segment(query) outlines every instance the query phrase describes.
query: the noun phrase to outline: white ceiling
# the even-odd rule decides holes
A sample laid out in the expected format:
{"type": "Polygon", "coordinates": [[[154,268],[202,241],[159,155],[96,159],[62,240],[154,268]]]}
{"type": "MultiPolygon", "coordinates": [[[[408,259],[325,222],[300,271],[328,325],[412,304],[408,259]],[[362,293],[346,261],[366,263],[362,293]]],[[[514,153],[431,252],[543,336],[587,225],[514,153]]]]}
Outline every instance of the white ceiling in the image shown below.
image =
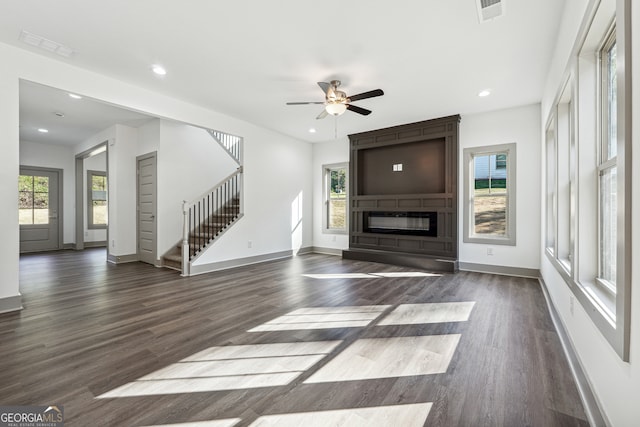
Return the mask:
{"type": "MultiPolygon", "coordinates": [[[[57,1],[19,0],[0,4],[0,41],[155,90],[310,142],[334,139],[334,119],[315,120],[321,105],[285,106],[286,101],[323,101],[323,93],[315,82],[341,79],[343,89],[350,95],[381,87],[386,95],[354,103],[374,111],[367,117],[348,111],[337,119],[338,136],[454,114],[468,114],[540,102],[565,0],[504,0],[506,15],[480,25],[475,0],[409,0],[394,2],[386,0],[324,0],[320,2],[305,0],[238,0],[234,1],[178,0],[61,0],[57,1]],[[76,53],[67,59],[25,44],[18,39],[22,29],[71,47],[76,53]],[[153,63],[162,63],[169,73],[163,77],[154,76],[149,69],[153,63]],[[476,94],[487,87],[493,91],[489,97],[481,98],[476,94]],[[311,127],[318,129],[315,134],[308,133],[311,127]]],[[[22,85],[33,90],[28,105],[21,105],[21,113],[26,114],[38,105],[36,88],[22,85]]]]}
{"type": "Polygon", "coordinates": [[[71,98],[68,93],[57,89],[25,81],[20,81],[20,140],[25,141],[43,143],[52,143],[58,145],[75,145],[85,140],[116,123],[137,127],[149,121],[152,117],[129,110],[121,108],[87,98],[77,99],[71,98]],[[43,134],[37,130],[41,128],[47,129],[49,133],[43,134]],[[64,117],[58,115],[63,113],[64,117]]]}

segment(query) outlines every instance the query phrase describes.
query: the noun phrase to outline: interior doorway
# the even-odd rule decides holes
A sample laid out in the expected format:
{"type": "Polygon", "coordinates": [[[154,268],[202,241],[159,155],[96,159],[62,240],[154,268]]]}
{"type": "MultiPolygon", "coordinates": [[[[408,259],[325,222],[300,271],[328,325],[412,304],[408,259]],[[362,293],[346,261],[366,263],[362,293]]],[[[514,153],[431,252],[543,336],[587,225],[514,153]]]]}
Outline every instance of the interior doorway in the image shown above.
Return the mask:
{"type": "Polygon", "coordinates": [[[109,184],[108,161],[108,141],[103,142],[75,156],[75,190],[76,210],[75,233],[75,244],[74,249],[81,250],[87,247],[108,246],[108,207],[109,193],[108,188],[109,184]]]}

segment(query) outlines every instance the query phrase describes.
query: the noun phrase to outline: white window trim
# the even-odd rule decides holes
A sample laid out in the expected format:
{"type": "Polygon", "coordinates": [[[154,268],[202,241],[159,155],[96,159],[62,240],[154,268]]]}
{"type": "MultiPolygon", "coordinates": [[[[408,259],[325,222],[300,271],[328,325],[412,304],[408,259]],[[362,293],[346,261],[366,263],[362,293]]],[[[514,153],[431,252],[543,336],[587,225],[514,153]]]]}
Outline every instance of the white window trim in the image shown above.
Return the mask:
{"type": "Polygon", "coordinates": [[[516,166],[517,162],[516,151],[516,143],[509,143],[489,146],[473,147],[463,149],[463,172],[464,194],[463,219],[463,243],[473,243],[516,246],[516,166]],[[507,220],[507,226],[506,235],[502,236],[486,234],[475,234],[473,225],[474,217],[472,211],[474,204],[472,187],[474,189],[474,176],[473,172],[474,164],[474,158],[480,156],[493,155],[496,154],[507,154],[507,210],[506,214],[507,220]]]}
{"type": "Polygon", "coordinates": [[[323,234],[339,234],[341,235],[348,234],[349,230],[349,162],[344,163],[326,164],[322,166],[322,183],[323,199],[322,222],[323,220],[322,231],[323,234]],[[346,173],[345,192],[346,205],[345,206],[345,224],[344,228],[329,228],[329,199],[330,195],[329,180],[329,175],[331,171],[337,169],[345,169],[346,173]]]}
{"type": "Polygon", "coordinates": [[[105,171],[101,171],[87,170],[87,229],[106,229],[108,224],[93,224],[93,209],[92,178],[94,176],[102,176],[106,177],[107,175],[105,171]]]}
{"type": "MultiPolygon", "coordinates": [[[[576,146],[578,151],[593,151],[584,155],[590,162],[578,161],[577,168],[589,168],[580,172],[577,184],[577,200],[593,200],[593,204],[588,206],[579,201],[582,211],[576,211],[579,232],[576,236],[576,248],[593,248],[593,253],[583,251],[576,254],[574,266],[578,274],[569,275],[548,247],[545,252],[548,259],[604,337],[624,362],[629,361],[631,311],[631,245],[630,236],[632,215],[631,208],[631,159],[629,155],[631,147],[631,97],[627,92],[632,73],[632,64],[629,60],[631,32],[630,20],[631,0],[623,0],[616,3],[596,3],[592,12],[582,23],[581,37],[574,50],[575,61],[570,61],[564,75],[575,73],[578,77],[577,85],[579,92],[577,121],[580,129],[576,146]],[[612,18],[615,14],[617,52],[617,155],[615,162],[617,169],[617,274],[615,287],[598,279],[599,271],[599,218],[593,221],[592,216],[600,215],[600,196],[594,189],[599,183],[599,176],[595,183],[589,176],[597,175],[607,167],[606,162],[601,161],[601,143],[604,124],[602,120],[602,71],[599,56],[609,38],[612,18]],[[586,230],[580,228],[583,219],[594,226],[586,230]]],[[[551,121],[564,87],[560,87],[549,116],[551,121]]]]}

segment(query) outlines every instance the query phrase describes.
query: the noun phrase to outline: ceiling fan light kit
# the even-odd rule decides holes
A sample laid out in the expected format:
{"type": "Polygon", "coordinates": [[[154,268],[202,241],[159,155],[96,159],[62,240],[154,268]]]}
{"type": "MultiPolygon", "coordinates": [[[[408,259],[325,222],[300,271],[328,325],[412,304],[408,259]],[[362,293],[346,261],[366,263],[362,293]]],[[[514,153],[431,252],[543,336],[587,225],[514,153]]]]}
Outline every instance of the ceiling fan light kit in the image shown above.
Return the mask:
{"type": "Polygon", "coordinates": [[[337,89],[341,83],[339,80],[333,80],[330,82],[318,82],[318,84],[325,94],[325,102],[319,102],[312,101],[304,102],[288,102],[287,105],[297,105],[320,104],[325,104],[325,109],[315,118],[322,119],[329,115],[338,116],[349,110],[362,115],[368,115],[372,112],[370,110],[350,104],[352,102],[384,95],[384,93],[381,89],[377,89],[348,97],[345,92],[337,89]]]}
{"type": "Polygon", "coordinates": [[[325,107],[326,112],[332,115],[337,116],[342,114],[347,110],[347,106],[346,103],[336,102],[330,102],[332,103],[328,103],[325,107]]]}

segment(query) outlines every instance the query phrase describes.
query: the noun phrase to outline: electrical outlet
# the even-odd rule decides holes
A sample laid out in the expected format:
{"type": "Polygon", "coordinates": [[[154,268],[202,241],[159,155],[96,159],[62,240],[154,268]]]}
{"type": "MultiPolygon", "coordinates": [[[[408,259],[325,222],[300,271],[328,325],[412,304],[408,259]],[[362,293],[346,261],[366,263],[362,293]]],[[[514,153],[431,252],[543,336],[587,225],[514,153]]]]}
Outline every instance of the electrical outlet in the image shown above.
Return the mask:
{"type": "Polygon", "coordinates": [[[332,237],[332,241],[335,242],[336,242],[336,237],[334,234],[332,237]]]}
{"type": "Polygon", "coordinates": [[[252,241],[248,241],[247,246],[248,248],[252,248],[252,241]]]}
{"type": "Polygon", "coordinates": [[[115,248],[115,240],[112,240],[112,245],[111,243],[112,248],[115,248]]]}
{"type": "Polygon", "coordinates": [[[488,256],[492,256],[494,255],[493,250],[494,249],[490,247],[488,248],[487,249],[487,254],[488,256]]]}

